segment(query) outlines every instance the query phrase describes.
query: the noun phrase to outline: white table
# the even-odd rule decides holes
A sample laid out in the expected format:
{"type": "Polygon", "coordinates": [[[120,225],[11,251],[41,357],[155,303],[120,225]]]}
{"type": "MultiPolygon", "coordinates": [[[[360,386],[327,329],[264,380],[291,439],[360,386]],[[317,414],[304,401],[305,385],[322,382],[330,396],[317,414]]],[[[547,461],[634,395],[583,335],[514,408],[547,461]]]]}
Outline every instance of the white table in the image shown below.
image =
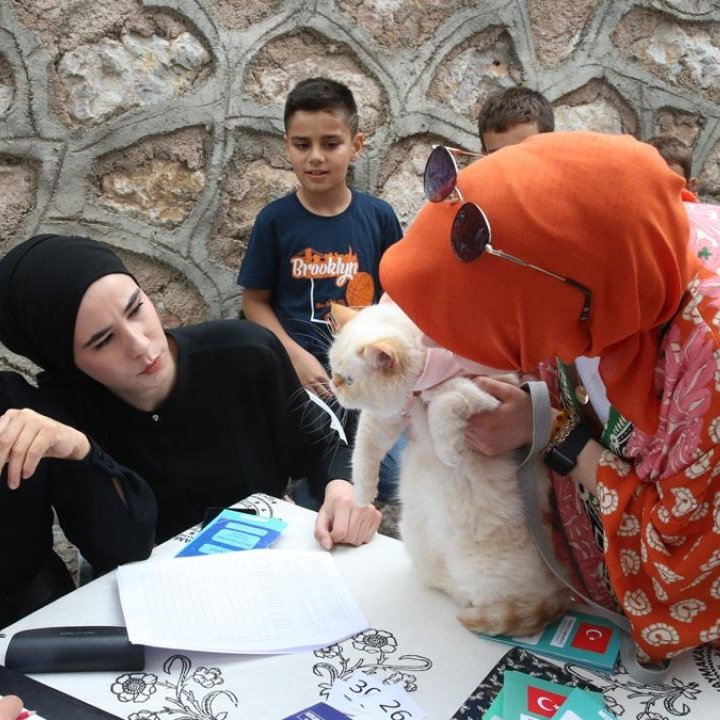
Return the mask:
{"type": "MultiPolygon", "coordinates": [[[[175,720],[182,717],[204,720],[227,712],[226,720],[277,720],[321,700],[335,677],[348,675],[352,670],[373,668],[383,680],[401,681],[432,720],[449,720],[509,648],[471,634],[457,621],[454,603],[438,591],[425,588],[416,577],[401,542],[380,535],[361,548],[339,547],[332,552],[339,570],[370,621],[372,630],[325,650],[292,655],[248,656],[195,653],[147,648],[145,671],[133,673],[76,673],[35,675],[35,679],[125,719],[136,720],[175,720]]],[[[609,705],[624,720],[668,720],[681,717],[702,720],[720,717],[720,653],[703,649],[678,661],[665,687],[640,688],[625,674],[608,676],[579,666],[566,666],[573,674],[594,683],[602,690],[609,705]]],[[[22,629],[68,625],[124,625],[114,573],[109,573],[5,629],[0,640],[2,658],[12,633],[22,629]]],[[[242,503],[256,508],[261,515],[280,517],[289,524],[275,547],[324,552],[313,539],[314,513],[265,495],[255,495],[242,503]]],[[[194,534],[192,530],[157,547],[150,559],[174,555],[194,534]]],[[[476,715],[460,713],[459,717],[475,720],[476,715]]]]}

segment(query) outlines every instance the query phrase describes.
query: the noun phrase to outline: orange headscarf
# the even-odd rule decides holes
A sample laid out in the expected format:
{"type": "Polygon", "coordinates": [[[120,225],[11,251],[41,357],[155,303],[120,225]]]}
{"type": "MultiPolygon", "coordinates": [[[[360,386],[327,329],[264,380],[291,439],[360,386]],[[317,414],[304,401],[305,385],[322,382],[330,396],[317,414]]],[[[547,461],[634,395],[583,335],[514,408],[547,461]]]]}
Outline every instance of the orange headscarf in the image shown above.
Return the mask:
{"type": "Polygon", "coordinates": [[[576,289],[536,271],[486,253],[471,263],[459,262],[450,245],[451,228],[459,203],[426,204],[402,240],[387,250],[380,266],[383,288],[433,341],[461,355],[494,368],[530,371],[540,362],[558,356],[567,363],[582,355],[601,357],[600,371],[611,403],[646,432],[655,430],[660,406],[653,381],[661,329],[676,313],[686,287],[697,266],[688,246],[689,224],[680,196],[683,179],[671,171],[653,147],[627,136],[612,136],[586,132],[543,133],[481,159],[459,173],[458,185],[466,202],[475,202],[489,218],[493,247],[587,286],[593,292],[589,321],[579,321],[584,296],[576,289]]]}

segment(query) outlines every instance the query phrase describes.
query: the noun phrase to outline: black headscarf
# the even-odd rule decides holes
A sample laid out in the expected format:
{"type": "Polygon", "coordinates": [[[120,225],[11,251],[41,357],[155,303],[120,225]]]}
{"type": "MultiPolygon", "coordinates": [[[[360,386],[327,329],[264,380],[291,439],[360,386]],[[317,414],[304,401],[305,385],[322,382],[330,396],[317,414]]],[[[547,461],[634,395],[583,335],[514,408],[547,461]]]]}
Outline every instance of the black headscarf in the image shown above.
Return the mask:
{"type": "Polygon", "coordinates": [[[76,317],[82,299],[88,287],[103,276],[116,273],[131,275],[120,259],[114,252],[95,241],[84,237],[53,235],[38,235],[23,242],[8,252],[0,262],[0,341],[10,350],[28,358],[45,370],[63,373],[74,373],[73,342],[76,317]]]}

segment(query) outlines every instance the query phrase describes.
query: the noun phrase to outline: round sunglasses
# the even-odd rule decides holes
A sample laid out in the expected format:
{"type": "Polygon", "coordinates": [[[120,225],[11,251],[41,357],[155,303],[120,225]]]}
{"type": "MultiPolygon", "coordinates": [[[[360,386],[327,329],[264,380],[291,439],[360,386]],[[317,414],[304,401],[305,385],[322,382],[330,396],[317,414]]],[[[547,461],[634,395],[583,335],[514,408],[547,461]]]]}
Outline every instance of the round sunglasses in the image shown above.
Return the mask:
{"type": "Polygon", "coordinates": [[[450,241],[455,256],[462,262],[472,262],[485,253],[501,258],[537,271],[566,284],[581,292],[584,300],[579,319],[584,322],[589,318],[592,298],[590,289],[574,279],[560,275],[493,247],[491,241],[491,227],[486,215],[479,206],[471,202],[464,202],[457,185],[458,171],[454,156],[459,154],[481,156],[475,153],[442,146],[435,146],[428,159],[424,173],[424,188],[427,199],[431,202],[463,202],[455,216],[452,227],[450,241]]]}
{"type": "Polygon", "coordinates": [[[459,156],[484,157],[480,154],[448,146],[435,145],[427,161],[424,172],[424,191],[427,199],[433,202],[441,202],[447,200],[454,202],[464,200],[457,187],[458,169],[455,157],[459,156]]]}

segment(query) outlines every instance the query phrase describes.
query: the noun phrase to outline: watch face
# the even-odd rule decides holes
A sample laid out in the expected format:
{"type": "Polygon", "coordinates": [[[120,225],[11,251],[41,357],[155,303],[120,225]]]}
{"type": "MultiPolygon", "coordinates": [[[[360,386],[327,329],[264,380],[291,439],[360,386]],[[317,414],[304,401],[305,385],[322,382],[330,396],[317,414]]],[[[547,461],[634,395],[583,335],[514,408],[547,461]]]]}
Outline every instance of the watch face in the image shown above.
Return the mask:
{"type": "Polygon", "coordinates": [[[584,385],[580,384],[574,388],[574,395],[577,401],[582,405],[586,405],[589,401],[589,394],[587,390],[584,385]]]}

